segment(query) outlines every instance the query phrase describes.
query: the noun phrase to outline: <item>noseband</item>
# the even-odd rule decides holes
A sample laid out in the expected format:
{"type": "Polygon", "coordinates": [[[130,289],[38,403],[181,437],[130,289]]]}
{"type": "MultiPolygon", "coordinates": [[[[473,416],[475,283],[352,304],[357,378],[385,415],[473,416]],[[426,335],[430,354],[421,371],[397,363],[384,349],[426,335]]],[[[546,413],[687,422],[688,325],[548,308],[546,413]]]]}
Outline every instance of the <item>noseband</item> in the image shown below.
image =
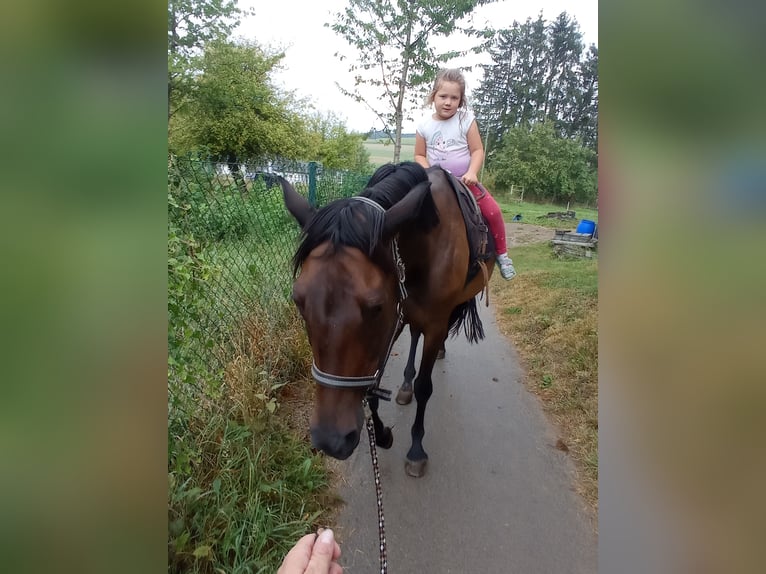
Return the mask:
{"type": "MultiPolygon", "coordinates": [[[[385,355],[380,358],[378,368],[374,374],[367,376],[359,376],[351,377],[335,375],[322,371],[317,367],[316,362],[312,360],[312,376],[318,384],[326,387],[339,389],[366,390],[368,396],[373,396],[390,402],[391,391],[380,387],[380,382],[396,336],[404,321],[403,316],[403,303],[407,296],[405,284],[405,269],[399,253],[397,240],[395,236],[392,241],[392,255],[398,277],[399,291],[399,297],[397,301],[397,322],[389,341],[385,355]]],[[[366,197],[357,196],[350,199],[364,202],[385,213],[385,209],[376,202],[366,197]]]]}

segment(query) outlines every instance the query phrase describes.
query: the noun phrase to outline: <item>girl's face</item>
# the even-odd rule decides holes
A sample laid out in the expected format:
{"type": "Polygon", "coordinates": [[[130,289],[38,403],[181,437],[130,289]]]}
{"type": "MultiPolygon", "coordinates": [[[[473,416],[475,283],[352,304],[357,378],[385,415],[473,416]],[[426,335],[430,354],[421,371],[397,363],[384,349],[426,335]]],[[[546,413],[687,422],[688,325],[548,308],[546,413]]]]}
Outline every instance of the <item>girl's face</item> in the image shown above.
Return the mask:
{"type": "Polygon", "coordinates": [[[460,105],[462,98],[462,91],[460,85],[456,82],[442,81],[438,87],[434,95],[434,100],[435,114],[438,119],[445,120],[450,119],[457,111],[460,105]]]}

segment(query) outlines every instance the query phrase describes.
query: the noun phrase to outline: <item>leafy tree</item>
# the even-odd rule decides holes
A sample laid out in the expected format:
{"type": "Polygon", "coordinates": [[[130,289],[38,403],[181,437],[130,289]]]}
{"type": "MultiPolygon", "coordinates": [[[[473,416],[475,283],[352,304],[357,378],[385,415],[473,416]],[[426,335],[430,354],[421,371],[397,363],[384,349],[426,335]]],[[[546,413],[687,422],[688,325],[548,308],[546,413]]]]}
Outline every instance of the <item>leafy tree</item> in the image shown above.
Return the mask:
{"type": "Polygon", "coordinates": [[[514,22],[512,27],[497,31],[487,49],[493,62],[484,66],[484,77],[475,95],[477,115],[485,125],[488,152],[503,139],[505,133],[513,127],[528,126],[547,120],[553,122],[558,135],[580,139],[595,152],[596,146],[598,91],[598,51],[594,45],[583,55],[582,35],[575,20],[563,12],[549,25],[540,14],[535,21],[528,18],[524,24],[514,22]]]}
{"type": "Polygon", "coordinates": [[[267,53],[255,43],[235,43],[219,42],[208,46],[201,61],[202,72],[194,81],[184,113],[177,119],[170,150],[179,153],[204,149],[214,158],[227,162],[234,178],[244,191],[244,183],[241,178],[239,161],[249,159],[261,159],[271,156],[298,158],[306,156],[305,120],[294,110],[297,105],[290,94],[282,93],[271,84],[270,75],[284,56],[280,53],[267,53]]]}
{"type": "Polygon", "coordinates": [[[421,104],[425,87],[432,81],[440,64],[461,54],[457,51],[437,52],[429,45],[428,38],[449,35],[460,29],[458,22],[480,5],[491,3],[496,0],[350,0],[345,10],[336,14],[334,24],[324,24],[344,38],[357,54],[352,57],[336,53],[341,61],[349,60],[349,70],[356,76],[353,88],[338,86],[344,94],[366,104],[381,120],[394,145],[394,163],[400,160],[402,123],[406,115],[410,119],[409,110],[421,104]],[[360,92],[361,85],[373,86],[377,93],[373,103],[360,92]]]}
{"type": "Polygon", "coordinates": [[[226,39],[239,22],[239,18],[244,12],[237,6],[238,0],[168,0],[168,120],[182,104],[191,87],[193,77],[199,70],[199,64],[204,45],[211,42],[226,39]]]}
{"type": "Polygon", "coordinates": [[[475,94],[475,106],[477,115],[485,126],[488,152],[510,127],[529,124],[543,119],[541,111],[544,100],[544,88],[548,58],[546,23],[540,14],[534,22],[528,18],[524,25],[514,22],[511,28],[496,31],[487,49],[493,63],[484,66],[484,78],[475,94]]]}
{"type": "Polygon", "coordinates": [[[309,145],[308,158],[320,161],[325,168],[349,170],[359,172],[366,172],[369,167],[369,154],[363,144],[363,135],[348,132],[343,122],[333,113],[322,114],[318,113],[308,118],[307,123],[309,145]]]}
{"type": "Polygon", "coordinates": [[[492,170],[498,190],[508,190],[512,185],[524,188],[526,197],[530,196],[542,200],[556,202],[574,201],[589,204],[594,203],[596,198],[597,171],[594,167],[594,152],[582,145],[580,141],[558,136],[552,120],[535,124],[530,128],[521,125],[510,129],[493,155],[492,170]]]}
{"type": "Polygon", "coordinates": [[[572,133],[580,136],[587,147],[598,153],[598,49],[595,45],[591,45],[588,50],[585,59],[581,62],[579,71],[580,85],[580,90],[577,97],[575,113],[572,119],[572,133]]]}
{"type": "Polygon", "coordinates": [[[549,28],[549,55],[547,68],[548,72],[544,85],[545,94],[544,109],[544,117],[555,122],[558,129],[566,134],[568,130],[565,125],[568,113],[568,107],[572,107],[576,98],[578,83],[577,71],[583,49],[582,36],[576,21],[568,16],[566,12],[562,12],[551,24],[549,28]]]}

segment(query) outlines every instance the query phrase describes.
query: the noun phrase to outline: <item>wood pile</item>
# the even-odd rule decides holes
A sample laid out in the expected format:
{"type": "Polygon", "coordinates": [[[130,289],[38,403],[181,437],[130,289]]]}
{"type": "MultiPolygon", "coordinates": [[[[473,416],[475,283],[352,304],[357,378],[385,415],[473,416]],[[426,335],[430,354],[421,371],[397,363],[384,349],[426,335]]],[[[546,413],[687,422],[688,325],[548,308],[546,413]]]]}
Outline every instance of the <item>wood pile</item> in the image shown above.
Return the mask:
{"type": "Polygon", "coordinates": [[[561,220],[572,220],[576,218],[576,212],[572,210],[566,210],[568,211],[549,212],[545,215],[538,216],[538,219],[542,219],[546,218],[550,219],[553,218],[561,220]]]}
{"type": "Polygon", "coordinates": [[[555,230],[554,238],[551,241],[554,253],[560,257],[568,257],[591,258],[596,250],[598,239],[592,234],[586,234],[578,233],[567,230],[555,230]]]}

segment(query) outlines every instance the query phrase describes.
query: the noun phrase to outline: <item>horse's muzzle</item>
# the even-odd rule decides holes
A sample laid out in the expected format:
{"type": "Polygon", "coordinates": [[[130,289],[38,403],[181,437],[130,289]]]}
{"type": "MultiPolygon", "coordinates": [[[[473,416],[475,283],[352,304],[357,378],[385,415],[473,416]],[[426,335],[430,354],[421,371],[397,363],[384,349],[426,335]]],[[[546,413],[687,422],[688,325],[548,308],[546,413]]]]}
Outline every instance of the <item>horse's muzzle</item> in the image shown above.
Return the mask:
{"type": "Polygon", "coordinates": [[[346,433],[339,432],[337,429],[324,429],[321,427],[313,427],[311,430],[311,440],[313,447],[336,459],[343,460],[347,459],[353,452],[358,444],[360,439],[360,431],[356,429],[346,433]]]}

